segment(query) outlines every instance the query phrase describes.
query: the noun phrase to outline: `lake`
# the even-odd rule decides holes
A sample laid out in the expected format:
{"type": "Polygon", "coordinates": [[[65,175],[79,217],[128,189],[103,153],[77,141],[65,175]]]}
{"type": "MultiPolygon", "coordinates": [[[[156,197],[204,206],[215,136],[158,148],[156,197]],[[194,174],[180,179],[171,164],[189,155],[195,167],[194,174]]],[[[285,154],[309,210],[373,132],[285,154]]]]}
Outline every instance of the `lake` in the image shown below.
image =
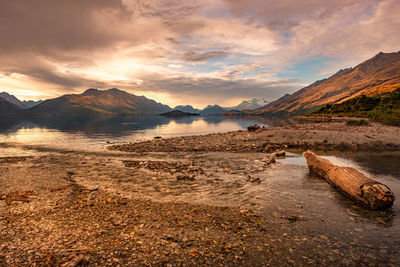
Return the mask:
{"type": "Polygon", "coordinates": [[[160,136],[164,138],[179,136],[198,135],[243,130],[250,125],[257,124],[262,126],[288,125],[297,122],[292,119],[267,119],[259,116],[245,117],[205,116],[192,116],[188,117],[172,118],[161,116],[122,116],[108,119],[64,118],[50,117],[52,118],[36,118],[28,120],[20,120],[4,119],[0,120],[0,143],[15,143],[23,145],[54,147],[66,149],[64,148],[79,150],[102,150],[107,146],[111,144],[133,142],[152,139],[156,136],[160,136]]]}

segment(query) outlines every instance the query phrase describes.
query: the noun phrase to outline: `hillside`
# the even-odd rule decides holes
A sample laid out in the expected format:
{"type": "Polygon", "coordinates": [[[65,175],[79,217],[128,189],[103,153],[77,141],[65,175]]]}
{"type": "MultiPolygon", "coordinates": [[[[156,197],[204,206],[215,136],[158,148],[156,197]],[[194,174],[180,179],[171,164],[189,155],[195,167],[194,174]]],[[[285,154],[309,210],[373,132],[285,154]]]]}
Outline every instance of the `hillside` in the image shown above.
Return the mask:
{"type": "Polygon", "coordinates": [[[4,119],[12,115],[20,115],[22,111],[21,110],[18,106],[5,100],[4,98],[0,97],[0,113],[1,119],[4,119]]]}
{"type": "Polygon", "coordinates": [[[334,116],[344,116],[367,117],[379,122],[390,125],[400,126],[400,87],[392,92],[374,96],[368,96],[364,95],[356,97],[341,103],[332,105],[328,105],[316,112],[312,113],[313,115],[334,116]]]}
{"type": "Polygon", "coordinates": [[[37,101],[27,100],[29,101],[23,100],[25,101],[20,101],[19,99],[12,95],[5,92],[1,92],[3,93],[0,93],[0,98],[2,98],[11,103],[17,106],[22,109],[28,109],[33,107],[41,103],[42,102],[41,100],[37,101]]]}
{"type": "Polygon", "coordinates": [[[400,52],[392,53],[381,53],[353,68],[341,70],[329,78],[314,83],[290,95],[286,95],[262,108],[256,110],[252,113],[258,114],[280,112],[304,112],[314,110],[327,104],[340,103],[360,95],[371,96],[393,91],[400,86],[400,52]]]}
{"type": "Polygon", "coordinates": [[[158,114],[170,111],[171,109],[167,106],[156,102],[143,96],[138,96],[113,88],[114,89],[105,90],[89,89],[81,94],[74,94],[66,95],[53,99],[47,100],[31,109],[32,113],[46,115],[73,116],[98,116],[96,115],[110,116],[130,114],[158,114]]]}
{"type": "Polygon", "coordinates": [[[226,110],[220,106],[216,105],[208,105],[207,107],[203,109],[200,113],[200,115],[206,116],[211,115],[219,115],[225,112],[226,112],[226,110]]]}
{"type": "Polygon", "coordinates": [[[201,110],[194,108],[192,107],[194,106],[188,105],[178,105],[180,106],[176,106],[173,110],[176,110],[188,113],[196,113],[196,114],[201,112],[201,110]]]}

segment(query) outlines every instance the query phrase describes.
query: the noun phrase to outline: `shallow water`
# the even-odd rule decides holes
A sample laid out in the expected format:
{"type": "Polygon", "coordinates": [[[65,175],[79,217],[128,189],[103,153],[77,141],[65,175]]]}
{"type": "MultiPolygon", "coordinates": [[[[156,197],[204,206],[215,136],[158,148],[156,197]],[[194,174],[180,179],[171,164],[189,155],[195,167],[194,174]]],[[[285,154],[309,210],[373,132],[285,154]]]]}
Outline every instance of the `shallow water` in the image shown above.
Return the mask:
{"type": "MultiPolygon", "coordinates": [[[[279,210],[281,214],[296,214],[308,221],[304,224],[299,223],[305,230],[312,231],[320,230],[328,233],[333,237],[339,236],[343,239],[367,242],[382,243],[395,247],[400,245],[400,224],[398,216],[400,212],[400,203],[396,201],[391,209],[384,211],[371,211],[356,203],[332,187],[321,177],[310,175],[303,157],[296,154],[291,158],[279,160],[277,168],[266,171],[270,173],[269,186],[260,190],[259,195],[270,195],[260,202],[270,201],[270,203],[262,208],[265,215],[272,214],[274,209],[279,210]],[[299,164],[292,164],[294,159],[299,164]]],[[[394,175],[390,169],[375,169],[369,165],[365,166],[365,161],[359,160],[361,153],[357,155],[350,154],[340,157],[333,155],[323,157],[340,166],[349,166],[355,168],[376,180],[386,185],[398,196],[400,195],[400,173],[394,175]]],[[[384,153],[369,155],[372,153],[363,153],[364,157],[373,157],[375,162],[387,161],[389,155],[392,163],[399,162],[400,153],[384,153]]]]}
{"type": "MultiPolygon", "coordinates": [[[[398,255],[397,250],[400,246],[400,204],[398,200],[394,202],[393,207],[385,211],[372,211],[358,204],[335,189],[322,178],[310,175],[304,157],[298,154],[290,154],[284,159],[279,159],[275,165],[251,176],[261,179],[260,183],[248,182],[247,177],[241,174],[224,176],[220,174],[218,179],[210,183],[202,181],[197,181],[183,187],[177,183],[168,187],[168,193],[154,195],[155,198],[173,200],[179,199],[183,201],[219,205],[238,206],[242,209],[252,209],[260,212],[269,223],[270,227],[269,231],[278,231],[277,236],[282,235],[293,240],[308,239],[324,237],[331,248],[341,248],[346,247],[353,243],[362,250],[362,247],[376,248],[378,253],[388,254],[387,249],[398,255]],[[289,222],[288,217],[294,215],[300,218],[295,222],[289,222]]],[[[334,155],[323,156],[337,165],[353,167],[389,187],[398,198],[400,194],[400,174],[386,168],[376,170],[376,166],[399,163],[400,153],[365,153],[349,154],[340,156],[334,155]],[[364,158],[372,159],[376,165],[368,165],[364,158]]],[[[249,158],[254,162],[258,159],[249,158]]],[[[162,193],[163,188],[159,188],[162,193]]]]}
{"type": "MultiPolygon", "coordinates": [[[[361,254],[365,247],[385,251],[382,255],[400,254],[396,251],[400,245],[400,205],[398,200],[394,202],[393,207],[385,211],[372,211],[356,203],[335,189],[322,178],[310,175],[304,158],[300,154],[289,153],[285,159],[280,159],[269,168],[262,170],[264,153],[228,153],[216,152],[212,153],[165,154],[159,153],[146,155],[146,160],[188,160],[205,170],[205,175],[196,177],[196,181],[179,181],[173,176],[156,173],[138,173],[135,169],[122,168],[120,173],[114,168],[110,173],[102,169],[98,170],[99,175],[92,179],[92,186],[103,185],[106,190],[111,190],[135,197],[142,197],[158,201],[182,201],[192,203],[238,207],[242,209],[250,209],[260,212],[266,220],[269,232],[284,239],[278,239],[282,246],[300,239],[299,244],[303,244],[305,240],[314,239],[327,243],[323,245],[333,250],[337,248],[345,250],[353,244],[361,254]],[[288,220],[288,216],[298,216],[298,220],[294,223],[288,220]],[[257,182],[251,181],[248,176],[260,180],[257,182]]],[[[390,187],[397,197],[400,195],[400,176],[387,169],[375,169],[383,160],[388,164],[396,164],[400,156],[399,151],[389,153],[373,153],[373,160],[378,164],[362,166],[367,163],[363,159],[372,153],[342,154],[333,154],[323,156],[336,164],[342,166],[351,166],[390,187]]],[[[86,174],[77,174],[78,181],[85,181],[87,176],[97,170],[87,170],[86,174]]],[[[115,159],[116,163],[123,159],[115,159]]]]}

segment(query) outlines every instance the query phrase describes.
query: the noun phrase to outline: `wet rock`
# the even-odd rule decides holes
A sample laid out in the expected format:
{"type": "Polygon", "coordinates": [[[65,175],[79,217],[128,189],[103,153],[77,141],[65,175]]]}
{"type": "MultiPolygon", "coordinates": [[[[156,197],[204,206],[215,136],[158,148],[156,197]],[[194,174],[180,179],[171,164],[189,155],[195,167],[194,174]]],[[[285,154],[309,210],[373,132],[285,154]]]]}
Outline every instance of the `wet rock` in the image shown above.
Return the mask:
{"type": "Polygon", "coordinates": [[[264,161],[266,162],[266,165],[270,165],[276,162],[276,155],[277,154],[273,153],[267,157],[264,161]]]}
{"type": "Polygon", "coordinates": [[[248,126],[247,129],[249,132],[254,132],[262,128],[258,125],[250,125],[252,126],[248,126]]]}
{"type": "Polygon", "coordinates": [[[276,152],[276,157],[279,158],[284,158],[286,154],[285,150],[281,150],[276,152]]]}

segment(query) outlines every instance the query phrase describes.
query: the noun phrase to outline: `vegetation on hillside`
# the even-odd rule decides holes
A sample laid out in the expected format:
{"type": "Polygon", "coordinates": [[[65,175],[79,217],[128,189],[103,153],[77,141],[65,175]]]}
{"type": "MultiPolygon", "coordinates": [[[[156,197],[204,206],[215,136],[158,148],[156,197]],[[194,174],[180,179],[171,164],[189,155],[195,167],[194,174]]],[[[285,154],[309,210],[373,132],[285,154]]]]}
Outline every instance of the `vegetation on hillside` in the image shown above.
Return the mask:
{"type": "Polygon", "coordinates": [[[374,96],[366,96],[364,95],[357,97],[351,99],[339,104],[328,105],[313,113],[314,115],[337,116],[349,116],[370,118],[370,119],[389,125],[400,126],[400,88],[398,88],[390,93],[374,96]]]}

